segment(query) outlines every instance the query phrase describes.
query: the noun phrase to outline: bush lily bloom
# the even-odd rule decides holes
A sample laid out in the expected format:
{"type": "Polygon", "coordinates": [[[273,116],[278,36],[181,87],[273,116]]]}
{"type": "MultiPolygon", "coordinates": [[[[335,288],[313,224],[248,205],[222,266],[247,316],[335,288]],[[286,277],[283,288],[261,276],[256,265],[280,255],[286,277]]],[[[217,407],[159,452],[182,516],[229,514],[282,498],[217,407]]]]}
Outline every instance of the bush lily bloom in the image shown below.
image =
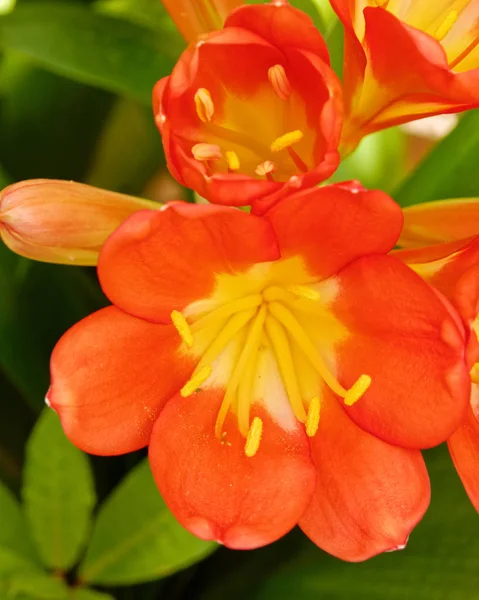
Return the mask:
{"type": "Polygon", "coordinates": [[[195,40],[198,36],[221,28],[228,14],[235,8],[243,4],[242,0],[162,0],[162,2],[179,31],[187,42],[195,40]]]}
{"type": "Polygon", "coordinates": [[[337,150],[342,122],[341,86],[330,68],[327,48],[321,36],[307,15],[283,2],[274,2],[266,5],[240,7],[228,17],[222,30],[204,36],[183,53],[170,76],[159,81],[154,89],[153,100],[155,119],[162,136],[169,169],[177,180],[213,203],[240,205],[260,204],[263,211],[282,193],[316,184],[330,176],[338,165],[339,157],[337,150]]]}
{"type": "Polygon", "coordinates": [[[479,198],[461,198],[427,202],[403,208],[404,223],[398,245],[404,248],[424,247],[429,245],[457,241],[473,237],[479,233],[479,198]]]}
{"type": "Polygon", "coordinates": [[[160,207],[153,202],[69,181],[38,179],[23,181],[9,186],[0,192],[0,237],[11,250],[25,257],[39,261],[63,264],[83,265],[88,266],[97,264],[100,249],[108,236],[131,214],[142,209],[160,207]]]}
{"type": "Polygon", "coordinates": [[[308,189],[281,200],[261,218],[228,206],[171,203],[159,211],[139,211],[109,237],[101,252],[98,269],[101,286],[114,305],[85,318],[66,333],[54,350],[51,363],[52,384],[46,400],[59,413],[66,435],[83,450],[103,455],[126,453],[148,445],[154,478],[167,504],[183,526],[201,538],[218,540],[232,548],[255,548],[274,541],[298,523],[318,546],[343,559],[357,561],[386,550],[401,548],[429,503],[429,482],[419,448],[433,446],[448,438],[465,417],[470,389],[469,374],[464,361],[464,328],[436,292],[402,262],[386,255],[395,244],[403,222],[400,209],[386,194],[347,185],[308,189]]]}
{"type": "MultiPolygon", "coordinates": [[[[470,406],[464,422],[448,440],[449,449],[458,473],[475,508],[479,511],[479,236],[467,239],[433,246],[399,251],[394,253],[449,299],[461,317],[468,333],[466,357],[471,379],[471,389],[470,406]]],[[[441,203],[438,210],[442,210],[441,203]]]]}
{"type": "Polygon", "coordinates": [[[346,115],[341,148],[346,153],[354,149],[360,139],[368,133],[421,117],[466,110],[479,105],[479,3],[475,0],[444,0],[437,2],[425,0],[332,0],[332,4],[345,27],[345,105],[346,115]]]}

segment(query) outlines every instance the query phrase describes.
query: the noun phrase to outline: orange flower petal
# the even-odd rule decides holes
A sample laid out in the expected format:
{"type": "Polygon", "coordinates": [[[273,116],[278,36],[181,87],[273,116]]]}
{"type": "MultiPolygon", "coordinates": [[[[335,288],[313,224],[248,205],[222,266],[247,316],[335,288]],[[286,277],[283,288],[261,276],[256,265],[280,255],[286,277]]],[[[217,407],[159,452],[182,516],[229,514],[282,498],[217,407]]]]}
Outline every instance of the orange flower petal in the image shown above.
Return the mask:
{"type": "Polygon", "coordinates": [[[312,501],[299,523],[303,531],[322,549],[344,560],[355,562],[365,560],[379,553],[403,548],[412,529],[422,517],[429,503],[430,491],[427,472],[420,452],[392,446],[360,429],[346,415],[333,398],[329,397],[323,404],[318,432],[311,440],[311,450],[318,477],[316,488],[312,501]]]}
{"type": "Polygon", "coordinates": [[[273,260],[279,257],[276,239],[270,225],[259,218],[233,208],[208,205],[198,205],[177,202],[166,205],[162,211],[141,211],[132,216],[109,238],[100,255],[98,272],[103,289],[113,303],[130,314],[155,322],[169,323],[171,310],[180,310],[195,300],[209,296],[215,286],[217,274],[242,272],[256,263],[273,260]]]}
{"type": "MultiPolygon", "coordinates": [[[[455,466],[470,499],[477,511],[479,511],[479,423],[472,410],[473,409],[469,409],[467,417],[463,423],[449,439],[448,444],[449,450],[455,466]]],[[[479,401],[479,385],[473,384],[473,394],[479,401]]]]}
{"type": "Polygon", "coordinates": [[[252,31],[268,41],[273,45],[286,48],[293,47],[307,50],[316,54],[329,65],[329,53],[325,42],[309,16],[285,2],[272,2],[267,4],[252,6],[243,6],[232,13],[225,22],[225,27],[239,27],[252,31]]]}
{"type": "Polygon", "coordinates": [[[403,209],[404,223],[398,245],[404,248],[414,248],[434,244],[458,241],[479,234],[479,198],[461,198],[452,200],[444,200],[424,203],[408,207],[403,209]]]}
{"type": "Polygon", "coordinates": [[[176,396],[164,409],[153,430],[149,455],[154,477],[165,502],[182,525],[200,538],[216,540],[231,548],[240,549],[256,548],[272,542],[287,533],[296,523],[307,507],[315,484],[315,471],[310,459],[308,439],[302,426],[290,432],[283,431],[265,410],[254,410],[252,416],[260,416],[263,422],[262,438],[257,453],[250,458],[245,455],[245,440],[239,433],[235,417],[230,414],[225,423],[226,436],[223,444],[214,436],[215,423],[222,398],[222,391],[205,389],[186,399],[176,396]]]}
{"type": "Polygon", "coordinates": [[[470,391],[470,378],[464,355],[466,338],[463,324],[436,292],[405,266],[391,257],[369,256],[358,260],[344,268],[335,279],[340,289],[332,306],[333,313],[351,334],[337,349],[338,377],[347,386],[352,385],[360,372],[372,377],[371,386],[361,399],[347,410],[352,419],[361,427],[390,443],[413,448],[423,448],[437,445],[449,436],[464,418],[470,391]]]}
{"type": "Polygon", "coordinates": [[[366,254],[387,252],[394,246],[402,226],[402,216],[400,208],[389,196],[379,191],[368,191],[353,185],[346,186],[342,184],[310,189],[290,196],[281,201],[265,215],[275,231],[283,257],[298,255],[302,256],[309,271],[321,278],[330,277],[351,261],[366,254]]]}
{"type": "Polygon", "coordinates": [[[179,335],[173,326],[155,325],[134,318],[113,307],[108,307],[93,314],[78,323],[65,333],[54,349],[51,360],[51,386],[46,400],[59,414],[65,433],[75,445],[87,452],[103,455],[115,455],[133,451],[147,445],[153,425],[164,405],[187,379],[193,367],[190,360],[177,353],[180,343],[179,335]]]}

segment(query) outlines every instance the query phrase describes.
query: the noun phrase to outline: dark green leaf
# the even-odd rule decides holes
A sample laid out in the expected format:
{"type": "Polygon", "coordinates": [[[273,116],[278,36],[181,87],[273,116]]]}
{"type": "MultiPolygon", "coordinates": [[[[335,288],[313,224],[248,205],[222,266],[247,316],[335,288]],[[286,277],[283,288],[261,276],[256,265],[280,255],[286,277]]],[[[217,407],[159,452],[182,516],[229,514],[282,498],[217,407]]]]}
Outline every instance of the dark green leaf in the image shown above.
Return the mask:
{"type": "Polygon", "coordinates": [[[463,197],[475,197],[479,195],[479,171],[478,167],[479,145],[479,109],[467,113],[460,121],[457,127],[430,152],[418,167],[401,185],[393,196],[403,207],[433,200],[463,197]]]}
{"type": "Polygon", "coordinates": [[[156,81],[169,73],[181,49],[177,36],[163,32],[160,36],[151,30],[129,22],[96,13],[88,8],[71,4],[35,2],[18,8],[13,13],[0,17],[0,43],[3,48],[16,50],[57,73],[107,90],[132,96],[147,104],[151,104],[151,90],[156,81]]]}
{"type": "Polygon", "coordinates": [[[90,528],[91,511],[95,503],[95,496],[92,475],[87,456],[75,447],[66,439],[57,416],[53,411],[46,409],[41,416],[28,443],[24,480],[23,495],[26,514],[40,555],[45,565],[54,569],[66,570],[74,565],[85,542],[90,528]]]}
{"type": "Polygon", "coordinates": [[[55,343],[63,332],[81,318],[101,306],[102,299],[97,287],[84,271],[75,267],[69,267],[37,263],[16,256],[0,242],[0,366],[13,384],[38,411],[43,405],[43,400],[49,384],[49,355],[55,343]]]}
{"type": "Polygon", "coordinates": [[[39,573],[24,571],[4,580],[0,580],[0,592],[2,600],[6,599],[17,600],[70,600],[69,589],[62,580],[39,573]]]}
{"type": "Polygon", "coordinates": [[[202,541],[194,537],[179,525],[164,503],[153,481],[148,462],[145,460],[131,472],[100,509],[86,556],[80,567],[79,574],[80,579],[87,582],[110,585],[124,585],[150,580],[173,573],[203,558],[215,548],[215,544],[202,541]]]}
{"type": "Polygon", "coordinates": [[[479,571],[476,566],[479,553],[479,520],[464,491],[454,470],[445,447],[429,452],[428,465],[432,482],[432,503],[425,517],[413,532],[405,550],[381,555],[364,563],[349,564],[326,555],[311,545],[301,558],[280,570],[265,582],[254,596],[256,600],[299,598],[303,600],[315,600],[322,598],[329,600],[385,600],[402,600],[410,598],[416,600],[477,600],[479,596],[479,571]]]}
{"type": "Polygon", "coordinates": [[[13,494],[0,481],[0,548],[7,550],[29,561],[35,561],[36,557],[33,545],[29,535],[22,511],[18,502],[13,494]]]}

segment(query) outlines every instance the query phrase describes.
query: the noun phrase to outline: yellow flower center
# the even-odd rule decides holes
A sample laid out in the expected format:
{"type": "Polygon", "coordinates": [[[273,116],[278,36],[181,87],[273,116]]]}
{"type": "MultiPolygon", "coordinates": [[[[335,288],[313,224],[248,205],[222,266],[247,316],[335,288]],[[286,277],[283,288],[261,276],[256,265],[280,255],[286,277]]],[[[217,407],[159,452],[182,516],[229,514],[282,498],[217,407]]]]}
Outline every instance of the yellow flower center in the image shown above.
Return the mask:
{"type": "MultiPolygon", "coordinates": [[[[475,363],[476,364],[472,367],[471,374],[471,379],[473,383],[478,384],[479,384],[479,361],[475,363]]],[[[472,329],[473,333],[475,333],[478,341],[479,341],[479,313],[474,321],[473,320],[472,329]]]]}
{"type": "Polygon", "coordinates": [[[210,91],[205,87],[198,88],[194,96],[195,109],[202,129],[203,139],[193,146],[192,153],[195,159],[203,163],[208,174],[240,172],[258,178],[265,178],[271,181],[283,181],[301,172],[307,172],[314,165],[313,150],[313,136],[306,119],[304,101],[293,89],[283,66],[278,63],[269,68],[265,74],[265,82],[251,100],[239,98],[233,93],[228,93],[225,87],[226,97],[221,112],[216,110],[215,101],[210,91]]]}
{"type": "Polygon", "coordinates": [[[185,310],[186,315],[174,310],[170,316],[183,341],[186,352],[192,351],[199,359],[192,375],[181,390],[182,397],[190,397],[206,383],[214,388],[214,382],[209,381],[216,371],[222,371],[221,356],[230,349],[229,355],[231,359],[227,367],[227,379],[224,384],[225,393],[216,419],[215,436],[220,442],[227,443],[224,423],[229,412],[234,411],[240,432],[246,439],[245,454],[252,457],[259,448],[263,425],[260,417],[250,418],[251,405],[255,400],[255,385],[264,374],[265,353],[273,355],[287,399],[296,419],[304,424],[307,435],[311,437],[317,433],[321,412],[320,387],[318,379],[344,401],[350,407],[365,393],[372,379],[363,373],[349,389],[340,384],[317,346],[323,331],[337,340],[344,336],[344,331],[331,316],[325,316],[328,312],[321,300],[320,285],[311,282],[301,283],[287,281],[281,286],[269,276],[262,281],[257,281],[250,293],[219,303],[200,302],[193,310],[185,310]]]}

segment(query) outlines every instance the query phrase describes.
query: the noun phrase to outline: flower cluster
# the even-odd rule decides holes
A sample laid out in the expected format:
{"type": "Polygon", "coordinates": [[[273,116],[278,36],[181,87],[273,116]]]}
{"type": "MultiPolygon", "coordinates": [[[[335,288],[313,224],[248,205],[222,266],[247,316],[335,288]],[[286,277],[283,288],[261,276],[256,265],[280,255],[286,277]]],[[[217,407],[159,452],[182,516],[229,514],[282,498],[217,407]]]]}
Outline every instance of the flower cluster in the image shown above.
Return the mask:
{"type": "Polygon", "coordinates": [[[479,105],[479,7],[476,1],[331,0],[346,30],[344,85],[331,70],[326,44],[308,16],[281,0],[257,6],[201,0],[187,23],[184,1],[166,4],[190,43],[169,76],[155,84],[152,107],[172,176],[208,201],[205,205],[173,201],[161,207],[78,184],[40,181],[17,184],[0,194],[0,234],[11,248],[35,259],[98,265],[99,281],[111,304],[67,330],[53,351],[47,403],[58,413],[67,436],[85,452],[113,456],[148,446],[152,471],[161,494],[180,523],[195,535],[239,549],[257,548],[281,537],[297,524],[319,547],[344,560],[359,561],[384,551],[403,548],[410,533],[427,509],[430,493],[428,476],[420,451],[447,441],[453,460],[476,509],[479,505],[479,201],[472,199],[425,204],[404,211],[383,191],[364,189],[358,181],[316,187],[330,177],[341,160],[368,133],[426,115],[464,110],[479,105]],[[223,15],[232,9],[221,28],[205,14],[223,15]]]}

